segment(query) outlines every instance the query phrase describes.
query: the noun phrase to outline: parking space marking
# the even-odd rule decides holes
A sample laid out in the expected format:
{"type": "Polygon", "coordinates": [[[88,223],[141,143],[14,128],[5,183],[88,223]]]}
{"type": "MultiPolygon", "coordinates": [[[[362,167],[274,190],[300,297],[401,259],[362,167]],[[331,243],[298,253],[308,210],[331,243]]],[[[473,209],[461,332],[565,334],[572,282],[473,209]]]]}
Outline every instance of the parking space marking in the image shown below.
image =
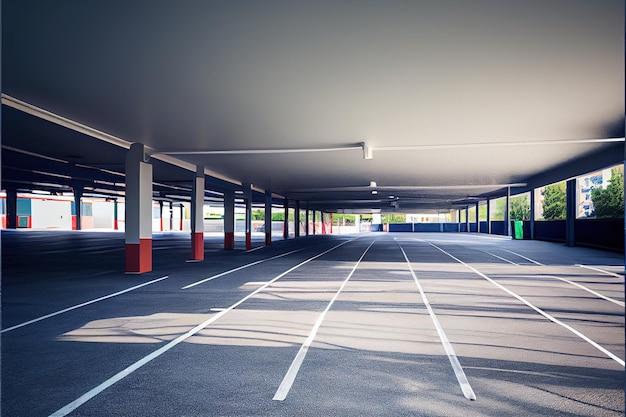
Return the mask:
{"type": "Polygon", "coordinates": [[[140,284],[124,290],[120,291],[89,301],[48,314],[22,323],[2,330],[1,329],[0,334],[14,330],[40,321],[65,313],[82,307],[102,301],[111,298],[118,296],[154,283],[161,281],[168,278],[170,276],[166,276],[147,282],[140,284]]]}
{"type": "Polygon", "coordinates": [[[301,251],[306,248],[302,248],[268,258],[267,258],[247,264],[241,266],[212,276],[196,282],[183,287],[181,289],[185,290],[218,278],[238,271],[264,262],[279,258],[301,251]]]}
{"type": "Polygon", "coordinates": [[[358,267],[364,257],[376,240],[373,240],[360,257],[349,274],[328,304],[324,311],[319,316],[309,335],[305,341],[301,346],[296,356],[292,362],[273,398],[276,401],[284,401],[286,398],[293,384],[310,346],[315,338],[320,327],[326,315],[358,267]]]}
{"type": "MultiPolygon", "coordinates": [[[[560,280],[569,284],[575,286],[596,296],[618,305],[625,308],[626,304],[623,302],[604,295],[582,285],[573,281],[560,277],[553,275],[547,275],[541,277],[547,278],[551,278],[560,280]]],[[[534,275],[533,278],[537,278],[534,275]]]]}
{"type": "Polygon", "coordinates": [[[540,266],[544,266],[544,265],[536,261],[525,256],[507,249],[503,249],[503,250],[513,254],[522,258],[529,261],[530,262],[540,266]]]}
{"type": "Polygon", "coordinates": [[[622,366],[626,366],[625,361],[591,339],[572,327],[554,317],[531,303],[521,296],[510,290],[470,265],[457,258],[443,249],[428,241],[424,241],[450,257],[480,276],[526,305],[549,320],[561,326],[587,342],[618,363],[622,366]]]}
{"type": "Polygon", "coordinates": [[[520,265],[507,259],[499,256],[493,253],[487,251],[481,250],[481,252],[486,253],[494,257],[504,261],[511,264],[516,265],[520,265]]]}
{"type": "Polygon", "coordinates": [[[454,350],[429,302],[429,301],[422,287],[402,246],[398,242],[398,245],[407,263],[412,276],[416,284],[425,305],[433,322],[452,367],[462,392],[466,399],[473,401],[476,400],[476,396],[470,384],[454,350]]]}
{"type": "Polygon", "coordinates": [[[623,279],[625,277],[624,276],[619,274],[604,270],[599,268],[594,267],[587,265],[577,264],[574,266],[577,266],[583,268],[590,269],[599,272],[609,275],[619,278],[623,279]]]}
{"type": "Polygon", "coordinates": [[[198,333],[220,318],[286,275],[309,262],[314,260],[356,239],[354,238],[343,242],[337,245],[303,261],[275,277],[264,285],[223,310],[210,317],[210,318],[146,356],[119,372],[73,401],[50,415],[49,417],[64,417],[102,392],[150,362],[168,351],[182,342],[198,333]]]}

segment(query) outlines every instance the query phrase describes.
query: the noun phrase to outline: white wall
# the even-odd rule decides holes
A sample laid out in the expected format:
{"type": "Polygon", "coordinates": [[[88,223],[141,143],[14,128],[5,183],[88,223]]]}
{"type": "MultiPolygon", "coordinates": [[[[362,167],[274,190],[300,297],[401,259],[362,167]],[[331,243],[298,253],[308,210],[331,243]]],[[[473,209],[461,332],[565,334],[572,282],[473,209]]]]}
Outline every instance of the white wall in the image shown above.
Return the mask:
{"type": "Polygon", "coordinates": [[[32,228],[54,228],[68,230],[72,230],[71,202],[67,201],[41,200],[34,199],[31,200],[32,208],[32,228]]]}
{"type": "Polygon", "coordinates": [[[109,201],[93,201],[92,210],[94,221],[94,228],[98,228],[113,229],[114,211],[114,203],[109,201]]]}

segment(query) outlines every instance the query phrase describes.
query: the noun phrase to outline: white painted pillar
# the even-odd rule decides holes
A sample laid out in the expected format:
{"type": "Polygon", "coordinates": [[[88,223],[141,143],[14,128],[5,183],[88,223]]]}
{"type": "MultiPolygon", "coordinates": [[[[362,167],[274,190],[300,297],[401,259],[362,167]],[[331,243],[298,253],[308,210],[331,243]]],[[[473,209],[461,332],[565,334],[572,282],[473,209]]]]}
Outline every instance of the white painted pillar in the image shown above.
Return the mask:
{"type": "Polygon", "coordinates": [[[152,271],[152,166],[145,162],[146,157],[143,143],[133,143],[126,155],[125,168],[126,181],[125,204],[125,215],[126,273],[139,274],[152,271]]]}
{"type": "Polygon", "coordinates": [[[197,166],[192,190],[191,209],[191,217],[190,221],[191,227],[191,234],[192,260],[199,261],[204,260],[204,191],[205,185],[204,166],[197,166]]]}

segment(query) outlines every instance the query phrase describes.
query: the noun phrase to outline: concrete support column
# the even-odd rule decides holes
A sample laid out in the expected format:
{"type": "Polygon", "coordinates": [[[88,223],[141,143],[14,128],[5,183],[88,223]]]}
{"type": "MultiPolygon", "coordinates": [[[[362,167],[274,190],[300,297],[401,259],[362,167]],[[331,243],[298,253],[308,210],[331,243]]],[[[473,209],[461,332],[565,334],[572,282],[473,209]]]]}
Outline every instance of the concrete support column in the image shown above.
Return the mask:
{"type": "Polygon", "coordinates": [[[265,245],[270,247],[272,238],[272,194],[271,190],[265,190],[265,210],[264,214],[265,220],[264,226],[265,232],[265,245]]]}
{"type": "Polygon", "coordinates": [[[169,203],[169,230],[172,231],[173,229],[173,203],[171,200],[169,203]]]}
{"type": "Polygon", "coordinates": [[[179,230],[182,231],[183,231],[184,227],[184,205],[181,203],[180,202],[179,209],[180,213],[179,224],[179,230]]]}
{"type": "Polygon", "coordinates": [[[113,229],[115,230],[119,230],[119,220],[118,209],[118,202],[116,198],[114,201],[113,199],[113,229]]]}
{"type": "Polygon", "coordinates": [[[491,228],[491,200],[489,199],[487,199],[486,208],[486,215],[487,229],[487,233],[490,234],[491,234],[492,229],[491,228]]]}
{"type": "Polygon", "coordinates": [[[533,240],[535,239],[535,189],[531,189],[530,192],[530,239],[533,240]]]}
{"type": "Polygon", "coordinates": [[[6,189],[6,196],[7,194],[6,200],[7,208],[6,221],[6,225],[7,229],[17,229],[18,222],[17,209],[17,189],[6,189]]]}
{"type": "Polygon", "coordinates": [[[283,239],[287,240],[289,237],[289,208],[288,199],[284,199],[284,213],[283,234],[283,239]]]}
{"type": "Polygon", "coordinates": [[[308,206],[308,202],[306,203],[305,218],[305,236],[308,236],[310,231],[309,230],[309,224],[310,216],[309,218],[310,212],[308,206]]]}
{"type": "Polygon", "coordinates": [[[475,205],[475,214],[477,233],[480,233],[480,229],[479,212],[479,202],[477,201],[475,205]]]}
{"type": "Polygon", "coordinates": [[[296,200],[295,203],[294,224],[294,234],[296,238],[300,236],[300,202],[296,200]]]}
{"type": "Polygon", "coordinates": [[[506,199],[504,215],[504,230],[505,236],[511,236],[510,217],[510,187],[507,187],[506,199]]]}
{"type": "Polygon", "coordinates": [[[315,235],[316,233],[316,212],[314,209],[312,212],[312,234],[315,235]]]}
{"type": "Polygon", "coordinates": [[[465,209],[465,216],[466,232],[470,232],[469,214],[469,206],[466,206],[465,209]]]}
{"type": "Polygon", "coordinates": [[[333,234],[333,213],[329,213],[330,217],[329,221],[330,223],[330,229],[327,233],[333,234]]]}
{"type": "Polygon", "coordinates": [[[190,221],[191,231],[191,259],[197,261],[204,260],[204,192],[205,185],[204,166],[197,166],[196,171],[195,178],[192,189],[191,210],[191,217],[190,221]]]}
{"type": "Polygon", "coordinates": [[[125,170],[126,191],[125,196],[125,214],[126,273],[143,273],[152,271],[152,166],[145,162],[146,158],[143,144],[133,143],[126,155],[125,170]]]}
{"type": "Polygon", "coordinates": [[[224,193],[224,215],[223,219],[224,225],[224,250],[233,250],[235,242],[234,234],[235,228],[235,201],[234,192],[229,190],[224,193]]]}
{"type": "Polygon", "coordinates": [[[164,231],[163,224],[163,201],[158,201],[159,207],[159,217],[160,231],[162,232],[164,231]]]}
{"type": "Polygon", "coordinates": [[[75,224],[72,230],[82,230],[82,204],[83,186],[74,186],[73,189],[74,198],[75,218],[75,224]]]}
{"type": "Polygon", "coordinates": [[[243,184],[244,189],[245,209],[245,232],[246,250],[250,250],[252,246],[251,243],[252,217],[252,193],[251,184],[243,184]]]}
{"type": "Polygon", "coordinates": [[[566,244],[571,247],[575,246],[575,224],[577,208],[576,205],[576,179],[571,179],[566,182],[566,244]]]}

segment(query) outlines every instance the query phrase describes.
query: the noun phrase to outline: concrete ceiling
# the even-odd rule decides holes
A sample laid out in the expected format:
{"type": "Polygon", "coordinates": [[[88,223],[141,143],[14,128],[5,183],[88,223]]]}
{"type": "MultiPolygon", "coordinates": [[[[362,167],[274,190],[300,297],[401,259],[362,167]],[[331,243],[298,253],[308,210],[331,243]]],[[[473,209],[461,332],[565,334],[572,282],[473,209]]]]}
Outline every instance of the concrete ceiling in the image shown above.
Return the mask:
{"type": "MultiPolygon", "coordinates": [[[[558,168],[564,177],[576,175],[590,157],[604,166],[624,160],[624,2],[620,0],[544,0],[320,1],[147,1],[112,2],[4,0],[2,6],[2,39],[3,147],[9,156],[20,150],[51,156],[68,162],[123,172],[124,143],[142,142],[155,153],[155,181],[170,186],[189,182],[194,174],[186,169],[190,163],[203,165],[218,178],[212,185],[217,190],[244,183],[325,209],[390,210],[391,194],[405,210],[445,208],[501,192],[508,185],[521,188],[558,168]],[[14,109],[13,98],[122,140],[116,145],[69,130],[14,109]],[[371,181],[376,182],[377,195],[372,195],[371,181]]],[[[3,168],[3,182],[20,176],[3,168]]],[[[17,164],[3,155],[3,165],[17,164]]]]}

